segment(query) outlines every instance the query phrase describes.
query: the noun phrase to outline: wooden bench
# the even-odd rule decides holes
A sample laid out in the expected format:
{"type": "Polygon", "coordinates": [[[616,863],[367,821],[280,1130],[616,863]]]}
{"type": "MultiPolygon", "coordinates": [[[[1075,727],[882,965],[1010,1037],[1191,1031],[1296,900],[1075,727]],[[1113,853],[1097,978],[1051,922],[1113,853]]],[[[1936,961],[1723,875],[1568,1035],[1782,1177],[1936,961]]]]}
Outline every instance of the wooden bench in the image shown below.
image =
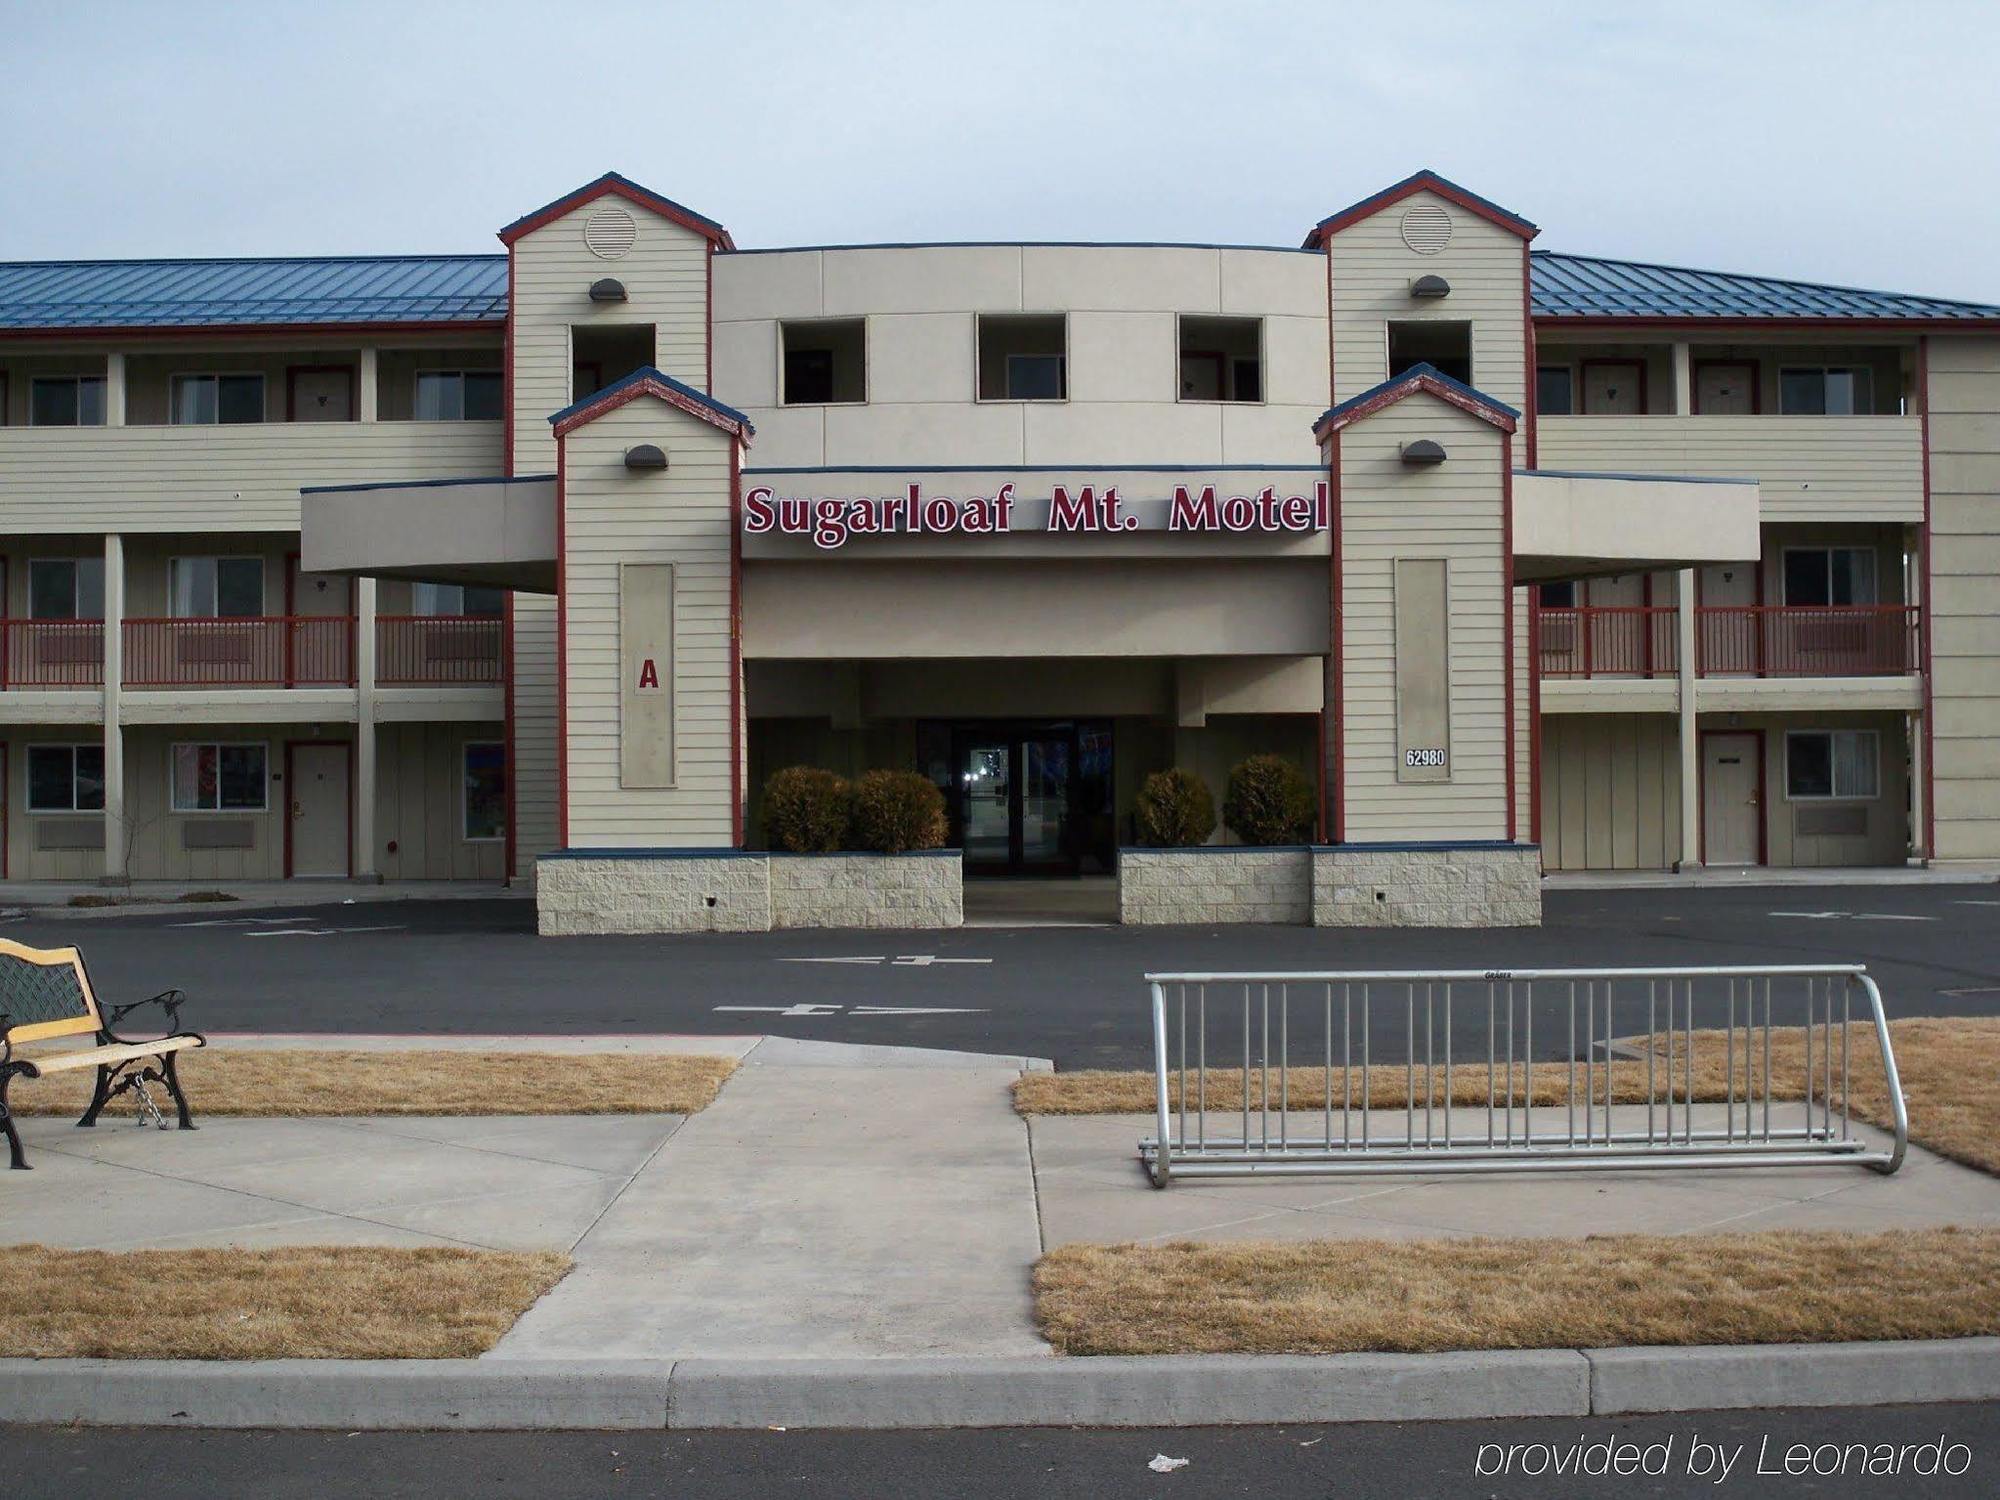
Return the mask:
{"type": "Polygon", "coordinates": [[[146,1088],[148,1081],[162,1083],[175,1103],[180,1129],[194,1130],[187,1101],[176,1074],[177,1053],[206,1045],[203,1035],[181,1028],[178,1012],[186,996],[177,989],[101,1012],[78,948],[38,949],[0,938],[0,1130],[5,1132],[13,1170],[28,1170],[21,1141],[7,1104],[8,1089],[16,1078],[35,1079],[91,1066],[97,1071],[93,1097],[77,1126],[91,1128],[110,1099],[134,1091],[142,1111],[166,1128],[146,1088]],[[131,1012],[155,1003],[162,1007],[171,1033],[152,1040],[133,1040],[112,1030],[131,1012]],[[65,1039],[94,1036],[96,1045],[76,1046],[65,1039]]]}

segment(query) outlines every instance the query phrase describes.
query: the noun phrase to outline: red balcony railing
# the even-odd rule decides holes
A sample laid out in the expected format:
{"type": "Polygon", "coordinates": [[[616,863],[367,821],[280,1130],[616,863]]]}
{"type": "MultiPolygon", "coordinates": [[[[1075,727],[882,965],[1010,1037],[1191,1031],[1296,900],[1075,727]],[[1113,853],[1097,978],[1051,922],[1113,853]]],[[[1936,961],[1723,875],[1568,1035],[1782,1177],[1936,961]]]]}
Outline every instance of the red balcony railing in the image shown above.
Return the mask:
{"type": "MultiPolygon", "coordinates": [[[[1920,670],[1920,617],[1916,605],[1868,606],[1701,606],[1695,611],[1696,665],[1701,676],[1795,677],[1908,675],[1920,670]]],[[[1622,607],[1543,608],[1539,613],[1540,669],[1545,678],[1671,677],[1679,670],[1674,606],[1622,607]]]]}
{"type": "Polygon", "coordinates": [[[1697,656],[1702,674],[1782,677],[1907,675],[1920,670],[1919,613],[1914,605],[1873,605],[1869,606],[1765,606],[1709,607],[1696,610],[1697,656]]]}
{"type": "Polygon", "coordinates": [[[103,680],[104,622],[100,620],[0,620],[0,689],[100,687],[103,680]]]}
{"type": "Polygon", "coordinates": [[[1672,606],[1544,608],[1539,611],[1540,670],[1544,678],[1630,677],[1645,678],[1676,675],[1678,668],[1677,634],[1672,606]]]}
{"type": "Polygon", "coordinates": [[[380,616],[377,620],[377,680],[383,685],[493,684],[502,681],[502,618],[479,616],[380,616]]]}
{"type": "Polygon", "coordinates": [[[129,619],[123,625],[124,683],[133,688],[338,686],[353,684],[355,620],[350,616],[129,619]]]}

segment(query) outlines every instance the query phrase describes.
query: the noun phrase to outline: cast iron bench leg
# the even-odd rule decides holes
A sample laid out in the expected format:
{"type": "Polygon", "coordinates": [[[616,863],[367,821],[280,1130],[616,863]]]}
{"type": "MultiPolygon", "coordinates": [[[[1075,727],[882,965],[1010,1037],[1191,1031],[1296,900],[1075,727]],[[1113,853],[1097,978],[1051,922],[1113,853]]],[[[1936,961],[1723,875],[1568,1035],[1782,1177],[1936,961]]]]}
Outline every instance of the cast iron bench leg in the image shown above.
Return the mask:
{"type": "Polygon", "coordinates": [[[177,1052],[168,1052],[161,1057],[164,1082],[177,1108],[179,1129],[194,1130],[198,1128],[192,1121],[189,1105],[177,1076],[177,1052]]]}
{"type": "Polygon", "coordinates": [[[100,1065],[96,1071],[96,1080],[92,1099],[84,1114],[77,1122],[78,1128],[93,1128],[99,1115],[109,1098],[109,1087],[113,1069],[100,1065]]]}
{"type": "Polygon", "coordinates": [[[22,1143],[6,1100],[7,1090],[17,1070],[12,1068],[0,1068],[0,1132],[4,1132],[9,1149],[11,1170],[31,1170],[26,1161],[22,1143]]]}

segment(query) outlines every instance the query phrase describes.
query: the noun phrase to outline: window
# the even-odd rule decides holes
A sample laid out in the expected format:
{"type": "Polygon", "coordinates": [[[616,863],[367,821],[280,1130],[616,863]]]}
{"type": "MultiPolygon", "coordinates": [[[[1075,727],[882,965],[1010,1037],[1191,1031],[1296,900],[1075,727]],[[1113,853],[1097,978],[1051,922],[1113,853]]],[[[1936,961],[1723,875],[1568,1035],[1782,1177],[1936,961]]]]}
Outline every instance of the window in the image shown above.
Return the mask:
{"type": "Polygon", "coordinates": [[[504,613],[504,591],[497,588],[419,582],[412,585],[412,613],[421,616],[460,616],[497,617],[504,613]]]}
{"type": "Polygon", "coordinates": [[[172,382],[171,422],[179,425],[251,424],[265,421],[264,378],[262,374],[231,374],[227,375],[176,375],[172,382]]]}
{"type": "Polygon", "coordinates": [[[264,615],[263,559],[252,557],[183,557],[170,560],[170,609],[175,618],[254,618],[264,615]]]}
{"type": "Polygon", "coordinates": [[[1566,365],[1545,365],[1537,367],[1536,412],[1540,415],[1569,415],[1574,413],[1574,379],[1572,369],[1566,365]]]}
{"type": "Polygon", "coordinates": [[[502,417],[502,374],[498,371],[418,371],[413,420],[424,421],[497,420],[502,417]]]}
{"type": "Polygon", "coordinates": [[[262,812],[267,808],[267,747],[262,744],[181,743],[171,746],[172,810],[176,812],[241,811],[262,812]]]}
{"type": "Polygon", "coordinates": [[[105,380],[99,376],[68,376],[64,377],[39,377],[31,380],[29,422],[35,426],[88,426],[103,425],[105,421],[105,380]]]}
{"type": "Polygon", "coordinates": [[[781,402],[787,406],[865,402],[866,332],[865,319],[843,319],[785,323],[781,325],[782,367],[781,402]]]}
{"type": "Polygon", "coordinates": [[[1865,605],[1877,603],[1876,554],[1868,548],[1787,548],[1783,554],[1784,603],[1806,606],[1865,605]]]}
{"type": "Polygon", "coordinates": [[[104,565],[102,556],[76,559],[36,558],[28,562],[30,618],[50,620],[100,620],[104,614],[104,565]]]}
{"type": "Polygon", "coordinates": [[[1567,609],[1576,607],[1578,603],[1578,584],[1573,581],[1543,583],[1539,587],[1539,607],[1567,609]]]}
{"type": "Polygon", "coordinates": [[[33,812],[55,812],[102,811],[104,807],[104,753],[102,744],[32,745],[27,749],[28,811],[33,812]]]}
{"type": "Polygon", "coordinates": [[[1835,367],[1831,368],[1783,368],[1780,373],[1780,414],[1844,415],[1865,414],[1872,410],[1870,370],[1865,367],[1835,367]]]}
{"type": "Polygon", "coordinates": [[[1263,398],[1261,373],[1262,321],[1255,318],[1189,316],[1179,318],[1179,400],[1192,401],[1260,402],[1263,398]]]}
{"type": "Polygon", "coordinates": [[[1468,385],[1472,384],[1472,326],[1469,322],[1428,320],[1391,322],[1387,325],[1389,378],[1394,379],[1416,364],[1429,363],[1443,375],[1468,385]]]}
{"type": "Polygon", "coordinates": [[[463,836],[466,841],[494,841],[505,837],[506,789],[504,745],[496,742],[473,742],[465,744],[463,752],[463,836]]]}
{"type": "Polygon", "coordinates": [[[1066,399],[1066,317],[1061,314],[1009,315],[979,315],[977,327],[979,399],[1017,401],[1066,399]]]}
{"type": "Polygon", "coordinates": [[[1797,731],[1786,734],[1787,797],[1791,800],[1867,800],[1879,797],[1879,737],[1874,730],[1797,731]]]}

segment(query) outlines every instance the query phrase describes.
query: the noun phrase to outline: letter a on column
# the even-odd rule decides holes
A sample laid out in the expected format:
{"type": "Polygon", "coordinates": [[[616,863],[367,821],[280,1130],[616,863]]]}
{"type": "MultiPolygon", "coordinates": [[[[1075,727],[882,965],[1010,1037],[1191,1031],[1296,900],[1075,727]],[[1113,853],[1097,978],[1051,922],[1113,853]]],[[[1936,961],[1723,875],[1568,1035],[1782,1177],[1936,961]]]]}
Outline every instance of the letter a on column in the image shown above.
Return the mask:
{"type": "Polygon", "coordinates": [[[620,565],[620,785],[627,788],[665,788],[674,785],[674,565],[629,563],[620,565]]]}

